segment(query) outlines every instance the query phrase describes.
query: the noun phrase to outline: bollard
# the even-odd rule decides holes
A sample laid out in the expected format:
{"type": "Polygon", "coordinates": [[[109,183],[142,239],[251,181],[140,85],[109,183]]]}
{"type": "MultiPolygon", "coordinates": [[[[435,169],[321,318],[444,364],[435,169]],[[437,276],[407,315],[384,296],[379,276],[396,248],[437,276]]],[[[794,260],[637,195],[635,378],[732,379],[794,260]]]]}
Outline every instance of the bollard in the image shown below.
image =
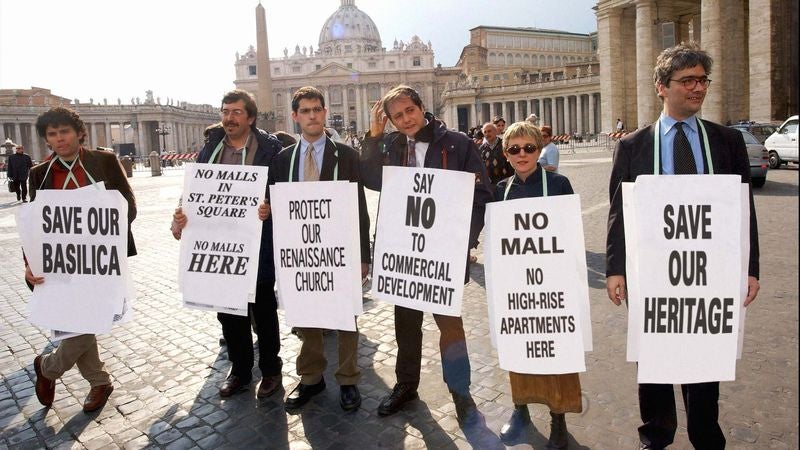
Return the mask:
{"type": "Polygon", "coordinates": [[[133,175],[133,162],[131,158],[131,157],[126,155],[122,158],[121,159],[121,164],[126,174],[126,177],[131,178],[133,175]]]}
{"type": "Polygon", "coordinates": [[[156,151],[152,151],[149,156],[150,165],[151,171],[151,175],[155,177],[155,176],[159,176],[162,174],[161,172],[160,155],[156,151]]]}

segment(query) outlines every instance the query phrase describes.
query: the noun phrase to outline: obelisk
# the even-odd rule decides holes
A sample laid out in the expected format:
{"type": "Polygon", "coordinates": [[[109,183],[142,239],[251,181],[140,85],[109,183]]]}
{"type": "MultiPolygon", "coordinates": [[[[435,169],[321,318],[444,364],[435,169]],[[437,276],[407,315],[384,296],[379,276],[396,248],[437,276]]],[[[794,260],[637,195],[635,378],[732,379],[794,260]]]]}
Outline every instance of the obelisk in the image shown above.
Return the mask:
{"type": "MultiPolygon", "coordinates": [[[[258,91],[256,96],[258,109],[260,113],[269,113],[274,112],[272,97],[271,71],[270,67],[268,43],[265,13],[265,9],[260,2],[256,8],[257,44],[257,50],[256,54],[257,60],[258,91]]],[[[274,131],[275,126],[274,119],[265,121],[259,117],[258,124],[259,127],[269,131],[274,131]]]]}

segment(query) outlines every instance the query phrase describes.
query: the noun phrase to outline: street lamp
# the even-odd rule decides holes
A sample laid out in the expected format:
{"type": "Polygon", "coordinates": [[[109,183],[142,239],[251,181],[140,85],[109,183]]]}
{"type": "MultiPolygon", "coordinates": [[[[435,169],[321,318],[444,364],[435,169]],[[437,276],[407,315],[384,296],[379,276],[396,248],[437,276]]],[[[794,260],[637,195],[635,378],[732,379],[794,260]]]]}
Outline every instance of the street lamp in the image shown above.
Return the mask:
{"type": "Polygon", "coordinates": [[[160,153],[165,153],[166,151],[166,136],[170,134],[172,129],[168,126],[163,125],[155,129],[155,133],[160,136],[161,136],[162,142],[162,147],[160,151],[160,153]]]}

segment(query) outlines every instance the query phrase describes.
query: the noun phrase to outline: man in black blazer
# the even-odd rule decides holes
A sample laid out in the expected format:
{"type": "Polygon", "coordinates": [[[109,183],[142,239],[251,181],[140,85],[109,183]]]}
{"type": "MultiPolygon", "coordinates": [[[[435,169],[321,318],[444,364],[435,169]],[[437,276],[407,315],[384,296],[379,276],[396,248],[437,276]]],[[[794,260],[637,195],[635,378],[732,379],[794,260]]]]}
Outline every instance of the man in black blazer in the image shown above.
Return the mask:
{"type": "MultiPolygon", "coordinates": [[[[313,87],[302,87],[294,93],[292,101],[292,118],[301,127],[301,137],[296,144],[285,148],[274,158],[269,170],[269,184],[292,181],[327,181],[346,180],[358,184],[359,225],[361,249],[361,277],[367,276],[370,257],[369,230],[370,222],[359,169],[359,154],[352,148],[344,144],[332,141],[325,132],[327,110],[322,92],[313,87]]],[[[301,381],[289,395],[285,405],[288,410],[294,410],[304,405],[313,397],[325,389],[323,373],[327,365],[324,353],[323,330],[319,328],[297,328],[303,341],[296,365],[301,381]]],[[[346,411],[354,410],[360,406],[361,398],[357,385],[360,375],[357,350],[359,335],[358,331],[338,330],[338,366],[336,377],[340,387],[340,406],[346,411]]],[[[280,236],[281,230],[276,230],[276,235],[280,236]]]]}
{"type": "MultiPolygon", "coordinates": [[[[665,49],[657,59],[654,75],[655,88],[663,103],[663,112],[655,124],[639,130],[619,141],[615,152],[609,187],[610,201],[607,242],[607,292],[611,301],[618,306],[626,299],[625,270],[625,251],[621,183],[634,181],[639,174],[654,174],[655,153],[659,154],[660,174],[708,174],[710,165],[716,174],[741,174],[742,183],[750,184],[750,169],[745,145],[741,134],[737,131],[696,117],[709,87],[712,59],[693,42],[665,49]],[[659,133],[659,149],[654,148],[654,133],[659,133]],[[704,135],[710,148],[706,149],[704,135]]],[[[719,381],[681,385],[686,410],[688,436],[695,448],[710,449],[725,448],[725,438],[718,424],[719,381]]],[[[643,423],[639,430],[641,448],[660,449],[672,443],[677,426],[676,412],[672,385],[656,384],[639,384],[640,413],[643,423]]],[[[759,249],[756,217],[751,189],[750,196],[750,246],[748,292],[743,306],[750,305],[759,291],[759,249]]]]}
{"type": "MultiPolygon", "coordinates": [[[[259,399],[270,396],[282,387],[282,361],[279,356],[280,344],[280,334],[277,311],[277,302],[274,291],[275,278],[273,261],[272,222],[268,219],[268,208],[265,202],[259,209],[259,218],[263,221],[262,228],[255,302],[248,304],[248,316],[241,316],[221,312],[217,314],[227,346],[228,356],[232,366],[229,375],[219,388],[220,397],[226,398],[244,390],[251,383],[254,360],[253,340],[251,332],[252,322],[258,338],[259,357],[258,364],[263,377],[255,394],[259,399]]],[[[225,94],[221,103],[220,116],[221,122],[205,129],[205,144],[198,157],[198,163],[219,164],[242,164],[256,166],[269,166],[273,158],[281,149],[281,143],[275,136],[255,126],[258,111],[255,100],[249,92],[236,89],[225,94]]],[[[174,213],[171,229],[174,238],[179,240],[188,219],[179,206],[174,213]]]]}

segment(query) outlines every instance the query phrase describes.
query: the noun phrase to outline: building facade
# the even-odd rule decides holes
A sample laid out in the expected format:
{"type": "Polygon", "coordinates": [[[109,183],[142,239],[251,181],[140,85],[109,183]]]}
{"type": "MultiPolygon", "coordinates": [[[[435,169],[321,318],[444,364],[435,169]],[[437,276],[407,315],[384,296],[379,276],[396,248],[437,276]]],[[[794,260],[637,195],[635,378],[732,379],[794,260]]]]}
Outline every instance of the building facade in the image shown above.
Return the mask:
{"type": "Polygon", "coordinates": [[[0,122],[3,141],[7,138],[25,147],[28,154],[36,161],[44,159],[50,152],[43,139],[38,136],[35,129],[35,123],[38,116],[53,106],[67,106],[77,111],[87,128],[87,135],[84,145],[89,148],[104,147],[112,148],[116,144],[133,143],[138,157],[149,155],[151,151],[184,153],[200,151],[203,144],[203,131],[207,126],[219,121],[218,110],[210,105],[197,105],[169,100],[164,105],[148,91],[145,100],[131,99],[131,104],[123,104],[119,98],[116,104],[110,104],[106,101],[85,103],[54,95],[47,89],[35,87],[31,89],[0,89],[0,122]]]}
{"type": "Polygon", "coordinates": [[[660,99],[656,96],[653,78],[655,59],[663,49],[684,41],[696,41],[713,57],[712,82],[701,113],[702,117],[720,123],[736,122],[740,120],[779,121],[798,112],[798,67],[796,58],[798,46],[798,2],[790,0],[600,0],[597,5],[598,45],[602,99],[601,113],[604,129],[611,129],[618,117],[631,128],[645,126],[655,121],[662,107],[660,99]]]}
{"type": "Polygon", "coordinates": [[[552,125],[555,134],[594,134],[600,131],[599,111],[600,97],[599,69],[596,56],[597,43],[595,34],[580,34],[554,30],[480,26],[470,30],[470,42],[464,48],[456,66],[459,70],[458,80],[447,82],[442,95],[442,117],[462,131],[486,122],[496,116],[501,116],[509,123],[522,120],[532,113],[540,117],[540,124],[552,125]]]}
{"type": "MultiPolygon", "coordinates": [[[[362,133],[369,128],[369,110],[390,88],[401,83],[412,86],[421,94],[424,104],[435,112],[439,107],[439,98],[447,81],[457,79],[458,70],[435,66],[433,49],[430,42],[426,43],[416,35],[407,42],[395,41],[389,50],[383,46],[378,28],[369,16],[358,8],[353,0],[341,0],[340,6],[321,27],[317,47],[296,45],[293,52],[284,48],[283,57],[269,58],[269,64],[263,65],[269,72],[275,129],[298,132],[291,118],[291,96],[298,88],[308,85],[315,86],[324,93],[330,126],[340,132],[347,131],[362,133]]],[[[259,90],[259,69],[257,50],[251,45],[243,54],[236,53],[236,87],[257,94],[259,90]]],[[[266,36],[265,23],[258,19],[261,10],[257,9],[257,35],[266,36]]]]}

